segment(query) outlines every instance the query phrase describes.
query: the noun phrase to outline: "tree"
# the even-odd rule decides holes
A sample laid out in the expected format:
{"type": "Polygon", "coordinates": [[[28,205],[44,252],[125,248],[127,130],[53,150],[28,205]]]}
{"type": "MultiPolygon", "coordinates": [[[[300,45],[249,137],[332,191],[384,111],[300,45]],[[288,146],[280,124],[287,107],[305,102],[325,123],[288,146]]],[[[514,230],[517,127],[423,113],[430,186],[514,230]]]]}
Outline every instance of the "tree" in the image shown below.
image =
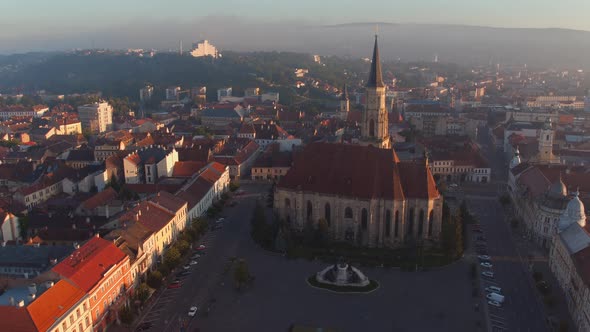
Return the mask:
{"type": "Polygon", "coordinates": [[[185,254],[190,248],[190,243],[182,239],[177,241],[174,247],[178,249],[178,250],[181,254],[185,254]]]}
{"type": "Polygon", "coordinates": [[[251,277],[249,271],[247,263],[242,259],[240,259],[237,263],[237,264],[234,270],[234,281],[238,290],[240,290],[243,285],[250,280],[251,277]]]}
{"type": "Polygon", "coordinates": [[[177,248],[173,246],[166,251],[164,255],[164,262],[167,267],[171,269],[175,267],[179,264],[181,256],[180,252],[177,248]]]}
{"type": "Polygon", "coordinates": [[[134,316],[132,311],[129,306],[126,305],[120,309],[119,310],[119,318],[122,323],[126,325],[132,324],[134,316]]]}
{"type": "Polygon", "coordinates": [[[153,271],[148,274],[147,281],[147,285],[152,288],[156,289],[160,287],[162,285],[162,281],[163,277],[162,278],[162,273],[158,271],[153,271]]]}
{"type": "Polygon", "coordinates": [[[441,242],[443,250],[447,256],[451,258],[455,258],[460,257],[463,253],[463,230],[462,223],[458,215],[453,215],[449,218],[443,219],[442,225],[441,236],[442,240],[441,242]]]}
{"type": "Polygon", "coordinates": [[[18,217],[18,223],[19,235],[24,241],[28,236],[29,220],[29,216],[25,215],[18,217]]]}
{"type": "Polygon", "coordinates": [[[150,294],[148,285],[145,283],[141,283],[137,288],[134,295],[137,300],[142,304],[148,299],[150,294]]]}
{"type": "Polygon", "coordinates": [[[317,230],[316,228],[315,235],[314,246],[321,247],[323,247],[327,245],[329,238],[329,227],[327,221],[323,218],[322,218],[318,220],[317,230]]]}

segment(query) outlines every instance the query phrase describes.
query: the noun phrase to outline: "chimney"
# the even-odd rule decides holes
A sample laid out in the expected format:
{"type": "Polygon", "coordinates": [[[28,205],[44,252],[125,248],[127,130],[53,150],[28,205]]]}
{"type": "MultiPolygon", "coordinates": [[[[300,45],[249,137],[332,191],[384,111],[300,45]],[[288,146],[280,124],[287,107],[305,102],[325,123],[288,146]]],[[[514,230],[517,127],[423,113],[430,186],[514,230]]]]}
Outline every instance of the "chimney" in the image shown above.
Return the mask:
{"type": "Polygon", "coordinates": [[[20,299],[22,300],[19,300],[16,304],[17,307],[24,307],[25,304],[24,300],[20,299]]]}
{"type": "Polygon", "coordinates": [[[9,300],[9,305],[14,306],[15,306],[15,301],[14,297],[10,296],[8,302],[9,300]]]}
{"type": "Polygon", "coordinates": [[[48,289],[52,287],[53,287],[54,283],[53,281],[46,281],[45,284],[46,288],[48,289]]]}
{"type": "Polygon", "coordinates": [[[36,294],[29,294],[27,297],[27,299],[29,303],[33,301],[36,297],[36,294]]]}
{"type": "Polygon", "coordinates": [[[79,249],[80,247],[79,243],[78,242],[74,242],[73,245],[74,249],[79,249]]]}

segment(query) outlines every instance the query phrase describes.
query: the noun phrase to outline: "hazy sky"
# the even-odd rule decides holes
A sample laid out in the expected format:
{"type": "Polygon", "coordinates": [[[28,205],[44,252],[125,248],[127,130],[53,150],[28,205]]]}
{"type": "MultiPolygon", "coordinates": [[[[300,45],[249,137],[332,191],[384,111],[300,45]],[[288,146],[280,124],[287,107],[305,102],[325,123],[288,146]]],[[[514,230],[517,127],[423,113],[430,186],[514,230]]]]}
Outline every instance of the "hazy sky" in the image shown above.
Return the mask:
{"type": "Polygon", "coordinates": [[[288,19],[304,19],[312,22],[337,23],[380,21],[399,23],[443,23],[508,27],[530,27],[541,28],[554,27],[590,30],[590,22],[587,18],[590,8],[590,0],[405,0],[398,1],[390,0],[231,0],[75,0],[1,0],[0,5],[0,37],[14,37],[79,29],[83,31],[99,29],[105,25],[122,24],[142,20],[164,21],[169,19],[188,21],[205,16],[236,16],[277,20],[288,19]]]}

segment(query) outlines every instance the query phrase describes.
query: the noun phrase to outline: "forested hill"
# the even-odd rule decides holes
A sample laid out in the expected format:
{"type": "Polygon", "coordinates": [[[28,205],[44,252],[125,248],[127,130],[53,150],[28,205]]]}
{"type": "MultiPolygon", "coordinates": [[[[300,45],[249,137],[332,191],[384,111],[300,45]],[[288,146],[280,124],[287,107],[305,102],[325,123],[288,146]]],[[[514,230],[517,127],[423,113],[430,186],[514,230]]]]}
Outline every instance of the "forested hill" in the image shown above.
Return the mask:
{"type": "Polygon", "coordinates": [[[161,89],[171,85],[179,85],[185,87],[204,85],[208,87],[208,92],[213,95],[217,87],[232,86],[237,93],[248,87],[258,87],[287,94],[296,81],[294,73],[295,68],[306,68],[316,77],[331,84],[339,86],[346,80],[345,70],[351,78],[355,70],[364,71],[366,66],[361,60],[347,61],[334,57],[327,59],[327,63],[322,64],[314,63],[312,55],[286,52],[270,52],[240,53],[224,52],[222,58],[215,60],[208,58],[196,58],[167,53],[157,54],[152,58],[126,55],[104,54],[83,55],[79,54],[59,54],[51,56],[44,60],[20,65],[14,70],[0,70],[0,90],[4,92],[45,90],[49,93],[80,93],[90,91],[101,91],[108,96],[137,98],[138,90],[146,84],[151,84],[161,89]]]}

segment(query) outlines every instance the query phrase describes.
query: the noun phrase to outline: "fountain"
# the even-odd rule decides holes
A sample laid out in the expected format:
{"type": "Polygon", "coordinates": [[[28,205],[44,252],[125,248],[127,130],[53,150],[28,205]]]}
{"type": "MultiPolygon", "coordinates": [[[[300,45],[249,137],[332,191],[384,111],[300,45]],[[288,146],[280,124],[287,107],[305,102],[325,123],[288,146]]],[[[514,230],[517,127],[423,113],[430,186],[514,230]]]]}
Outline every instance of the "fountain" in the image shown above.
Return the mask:
{"type": "Polygon", "coordinates": [[[316,274],[315,279],[318,283],[323,284],[346,287],[357,287],[362,288],[367,286],[370,284],[370,280],[359,270],[346,262],[342,257],[337,263],[324,269],[316,274]]]}

